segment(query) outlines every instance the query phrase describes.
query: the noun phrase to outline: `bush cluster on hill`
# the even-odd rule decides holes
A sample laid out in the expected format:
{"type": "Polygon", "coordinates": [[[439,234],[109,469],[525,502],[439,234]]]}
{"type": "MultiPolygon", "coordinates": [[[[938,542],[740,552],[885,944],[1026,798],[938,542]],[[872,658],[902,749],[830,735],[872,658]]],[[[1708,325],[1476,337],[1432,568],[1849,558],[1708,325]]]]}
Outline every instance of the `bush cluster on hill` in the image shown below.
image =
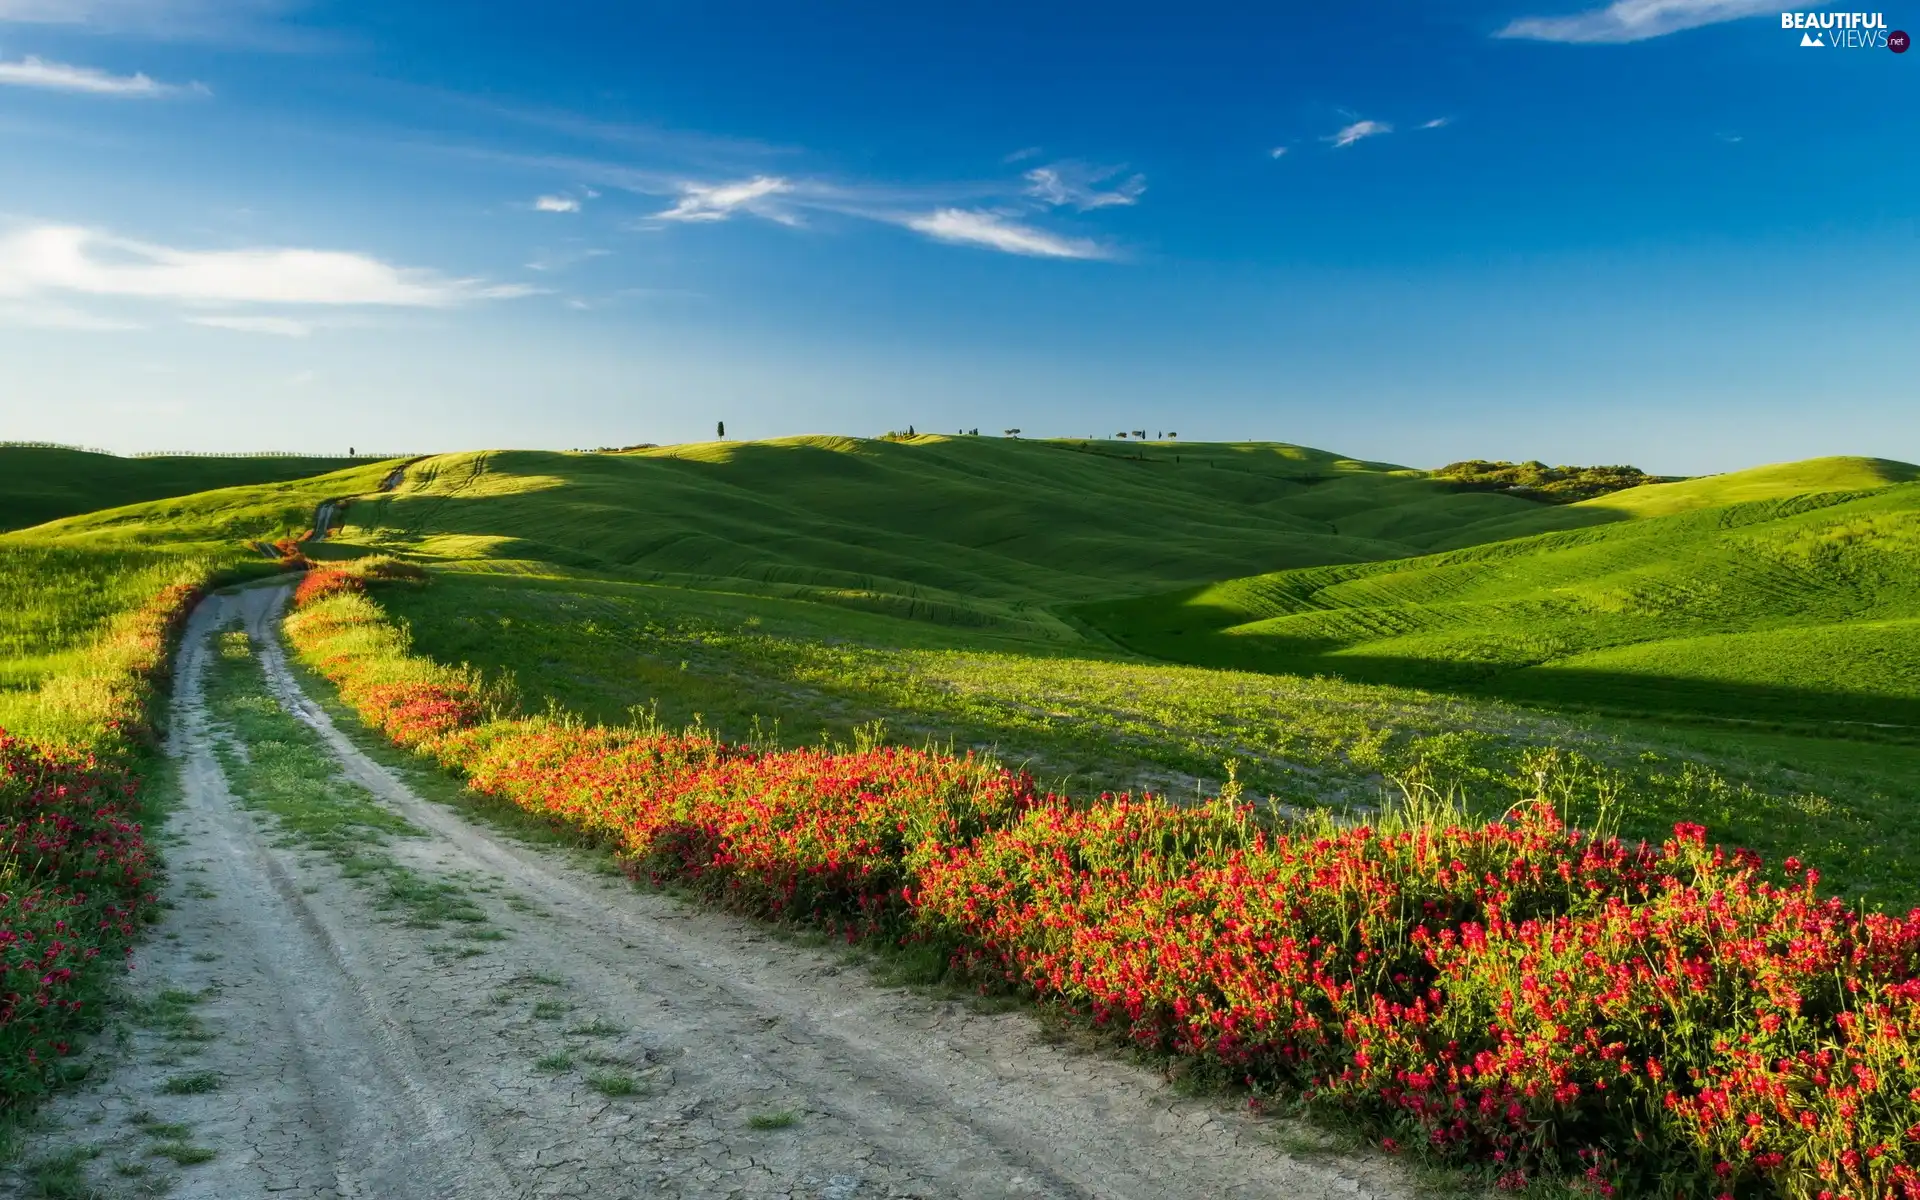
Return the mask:
{"type": "Polygon", "coordinates": [[[1646,484],[1669,481],[1667,477],[1652,476],[1632,466],[1550,466],[1537,461],[1515,463],[1503,461],[1469,460],[1444,466],[1433,474],[1458,491],[1498,491],[1553,504],[1571,503],[1646,484]]]}

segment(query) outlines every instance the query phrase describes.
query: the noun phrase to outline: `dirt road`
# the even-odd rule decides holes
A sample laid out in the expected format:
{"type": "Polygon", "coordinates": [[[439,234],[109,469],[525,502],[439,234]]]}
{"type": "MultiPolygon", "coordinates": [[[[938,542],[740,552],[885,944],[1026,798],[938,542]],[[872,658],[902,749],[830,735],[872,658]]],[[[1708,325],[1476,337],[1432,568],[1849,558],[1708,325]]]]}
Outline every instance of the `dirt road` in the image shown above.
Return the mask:
{"type": "Polygon", "coordinates": [[[71,1146],[94,1156],[86,1176],[103,1194],[154,1194],[155,1174],[156,1127],[214,1153],[210,1161],[165,1169],[174,1196],[449,1197],[1095,1197],[1131,1198],[1411,1196],[1402,1174],[1382,1159],[1297,1161],[1273,1146],[1273,1128],[1214,1103],[1179,1099],[1151,1073],[1042,1042],[1033,1019],[877,985],[838,953],[792,946],[750,923],[694,909],[584,869],[562,853],[526,845],[422,799],[355,748],[301,692],[281,659],[275,627],[285,589],[212,597],[192,619],[177,678],[175,752],[183,766],[185,805],[172,824],[171,914],[135,973],[147,995],[203,996],[178,1020],[140,1027],[108,1078],[51,1106],[55,1128],[39,1139],[42,1157],[71,1146]],[[503,937],[459,951],[396,919],[330,860],[300,849],[237,804],[221,771],[202,690],[213,630],[244,621],[281,705],[319,732],[343,772],[428,835],[395,842],[394,852],[423,877],[459,881],[503,937]]]}

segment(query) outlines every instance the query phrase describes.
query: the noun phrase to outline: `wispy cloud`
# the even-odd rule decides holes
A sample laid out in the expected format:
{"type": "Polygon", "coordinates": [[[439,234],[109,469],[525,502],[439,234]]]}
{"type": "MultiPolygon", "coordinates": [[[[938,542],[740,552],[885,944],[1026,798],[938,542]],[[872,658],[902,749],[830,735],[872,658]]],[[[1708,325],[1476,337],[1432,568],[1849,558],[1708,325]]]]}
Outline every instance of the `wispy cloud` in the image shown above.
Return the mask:
{"type": "Polygon", "coordinates": [[[794,191],[793,186],[787,179],[768,176],[757,176],[747,180],[715,185],[687,183],[681,185],[681,197],[673,207],[653,215],[656,219],[689,222],[725,221],[737,211],[744,211],[787,224],[798,223],[793,214],[770,202],[772,198],[794,191]]]}
{"type": "Polygon", "coordinates": [[[1028,196],[1054,207],[1071,206],[1083,212],[1104,207],[1134,205],[1146,189],[1144,176],[1135,174],[1103,191],[1101,185],[1119,175],[1123,167],[1092,167],[1076,162],[1059,162],[1046,167],[1032,169],[1025,173],[1028,196]]]}
{"type": "Polygon", "coordinates": [[[1576,43],[1627,43],[1658,37],[1684,30],[1780,11],[1778,0],[1616,0],[1604,7],[1562,16],[1527,17],[1516,19],[1498,32],[1497,37],[1576,43]]]}
{"type": "Polygon", "coordinates": [[[284,317],[233,315],[204,315],[185,318],[191,324],[243,333],[298,338],[307,338],[314,330],[314,323],[284,317]]]}
{"type": "Polygon", "coordinates": [[[448,278],[432,271],[397,267],[368,256],[349,252],[286,248],[226,250],[185,250],[140,242],[81,227],[46,225],[22,228],[0,236],[0,296],[20,297],[51,292],[195,303],[389,306],[443,308],[477,300],[531,295],[536,289],[516,284],[490,285],[481,280],[448,278]]]}
{"type": "Polygon", "coordinates": [[[523,265],[528,269],[543,272],[560,271],[585,261],[610,255],[612,251],[602,248],[564,248],[553,251],[542,250],[523,265]]]}
{"type": "Polygon", "coordinates": [[[1289,153],[1290,147],[1286,146],[1279,146],[1273,148],[1270,152],[1270,157],[1277,160],[1284,157],[1289,153]]]}
{"type": "Polygon", "coordinates": [[[78,26],[101,32],[134,34],[158,39],[235,42],[270,48],[288,49],[316,44],[315,35],[278,23],[278,19],[303,6],[296,0],[0,0],[0,23],[78,26]]]}
{"type": "Polygon", "coordinates": [[[139,324],[61,305],[40,303],[28,304],[0,304],[0,325],[52,331],[85,332],[112,332],[142,329],[139,324]]]}
{"type": "Polygon", "coordinates": [[[1417,130],[1433,130],[1446,127],[1452,123],[1452,117],[1439,117],[1427,121],[1417,126],[1417,130]]]}
{"type": "Polygon", "coordinates": [[[563,214],[580,212],[582,205],[578,199],[561,195],[541,195],[533,202],[533,209],[538,212],[563,214]]]}
{"type": "Polygon", "coordinates": [[[939,241],[985,247],[1011,254],[1062,259],[1103,259],[1112,257],[1112,253],[1089,239],[1066,238],[1019,223],[998,213],[949,208],[905,220],[906,227],[939,241]]]}
{"type": "Polygon", "coordinates": [[[1368,138],[1388,134],[1393,131],[1393,126],[1385,122],[1364,119],[1354,121],[1324,139],[1335,148],[1348,147],[1368,138]]]}
{"type": "Polygon", "coordinates": [[[142,73],[122,77],[96,68],[49,62],[34,56],[28,56],[17,62],[0,62],[0,84],[126,98],[157,98],[185,92],[208,94],[208,89],[199,83],[183,86],[160,83],[142,73]]]}

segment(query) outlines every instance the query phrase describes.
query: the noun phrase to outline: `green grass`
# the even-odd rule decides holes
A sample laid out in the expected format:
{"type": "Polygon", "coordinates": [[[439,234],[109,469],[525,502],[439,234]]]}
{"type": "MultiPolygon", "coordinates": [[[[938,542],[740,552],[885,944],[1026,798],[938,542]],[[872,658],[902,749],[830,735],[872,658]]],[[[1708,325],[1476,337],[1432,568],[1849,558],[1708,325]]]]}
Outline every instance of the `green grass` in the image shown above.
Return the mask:
{"type": "Polygon", "coordinates": [[[614,1071],[595,1072],[588,1076],[586,1081],[589,1087],[603,1095],[614,1098],[632,1096],[640,1093],[642,1089],[638,1081],[630,1074],[614,1071]]]}
{"type": "Polygon", "coordinates": [[[515,680],[530,709],[555,699],[563,711],[603,723],[653,719],[671,727],[698,720],[732,739],[793,744],[853,740],[857,728],[883,720],[891,740],[984,750],[1077,794],[1148,788],[1180,797],[1217,792],[1230,761],[1252,794],[1298,808],[1377,805],[1394,777],[1418,773],[1492,814],[1533,791],[1543,747],[1573,752],[1607,769],[1571,771],[1572,798],[1591,809],[1603,791],[1618,790],[1621,825],[1630,835],[1660,837],[1678,820],[1706,820],[1719,836],[1778,858],[1795,853],[1819,863],[1833,881],[1865,897],[1920,900],[1920,826],[1908,818],[1920,798],[1920,749],[1886,744],[1809,754],[1834,743],[1751,729],[1741,733],[1545,712],[1492,700],[1392,686],[1148,662],[1101,645],[966,637],[940,627],[791,600],[589,579],[452,574],[423,589],[386,589],[379,601],[405,624],[415,650],[515,680]]]}
{"type": "Polygon", "coordinates": [[[364,500],[350,514],[346,539],[476,571],[541,574],[557,566],[576,574],[783,597],[982,631],[1072,641],[1078,637],[1048,606],[1282,566],[1363,561],[1409,554],[1485,520],[1530,521],[1544,530],[1618,519],[1614,514],[1556,508],[1502,495],[1462,495],[1423,473],[1283,444],[1139,445],[921,436],[904,442],[818,437],[671,447],[617,456],[497,452],[439,456],[417,464],[396,494],[364,500]]]}
{"type": "Polygon", "coordinates": [[[164,1094],[175,1095],[192,1095],[203,1094],[218,1090],[223,1081],[219,1073],[212,1071],[201,1071],[193,1073],[169,1077],[163,1084],[161,1090],[164,1094]]]}
{"type": "MultiPolygon", "coordinates": [[[[310,479],[247,486],[102,510],[0,536],[0,728],[33,739],[90,743],[96,704],[72,703],[78,691],[101,688],[104,668],[95,651],[113,623],[173,582],[234,580],[260,575],[276,568],[245,543],[304,531],[321,500],[374,489],[394,463],[362,465],[310,479]]],[[[38,466],[18,477],[7,473],[6,462],[26,457],[75,453],[0,447],[0,516],[8,488],[33,486],[38,466]]],[[[224,477],[217,470],[205,477],[177,471],[182,487],[199,477],[215,482],[224,477]]],[[[222,459],[136,460],[136,462],[219,463],[222,459]]],[[[230,462],[284,464],[295,460],[248,459],[230,462]]],[[[297,460],[314,470],[328,465],[326,460],[297,460]]],[[[77,456],[121,463],[108,456],[77,456]]],[[[278,478],[271,473],[235,478],[278,478]]],[[[109,488],[97,499],[116,496],[109,488]]]]}
{"type": "Polygon", "coordinates": [[[1192,663],[1442,688],[1519,700],[1639,713],[1675,713],[1757,721],[1920,727],[1920,483],[1886,483],[1898,465],[1824,459],[1793,473],[1779,468],[1655,488],[1692,488],[1697,499],[1725,500],[1778,484],[1876,482],[1868,490],[1816,490],[1389,562],[1282,571],[1137,599],[1103,601],[1075,609],[1078,616],[1123,645],[1156,657],[1192,663]]]}
{"type": "Polygon", "coordinates": [[[1721,507],[1761,500],[1776,500],[1809,493],[1861,491],[1920,480],[1920,466],[1886,459],[1841,456],[1811,459],[1668,483],[1646,485],[1583,502],[1583,507],[1616,511],[1639,517],[1664,516],[1706,507],[1721,507]]]}
{"type": "Polygon", "coordinates": [[[213,1160],[217,1155],[216,1151],[184,1142],[164,1142],[151,1147],[149,1153],[155,1156],[167,1158],[179,1166],[189,1166],[202,1164],[213,1160]]]}
{"type": "MultiPolygon", "coordinates": [[[[1920,789],[1895,745],[1865,751],[1868,768],[1812,753],[1780,727],[1845,719],[1883,724],[1913,698],[1908,597],[1915,468],[1873,459],[1823,460],[1633,489],[1569,506],[1459,490],[1427,473],[1291,446],[923,438],[870,441],[822,437],[668,447],[626,454],[473,453],[422,459],[395,494],[370,495],[387,465],[91,513],[32,531],[36,548],[199,554],[303,525],[318,498],[354,495],[345,530],[317,556],[400,552],[438,567],[432,587],[383,594],[424,653],[474,666],[525,701],[598,720],[703,721],[732,737],[787,744],[839,738],[880,719],[895,739],[988,750],[1078,792],[1146,787],[1181,795],[1217,789],[1230,762],[1254,791],[1296,806],[1375,804],[1391,775],[1420,770],[1502,805],[1529,784],[1531,756],[1547,745],[1575,751],[1621,774],[1635,798],[1627,828],[1656,834],[1671,819],[1722,813],[1724,837],[1833,857],[1869,895],[1907,888],[1905,811],[1920,789]],[[1740,720],[1717,730],[1618,718],[1655,712],[1740,720]],[[1554,715],[1541,703],[1615,714],[1554,715]]],[[[429,898],[401,886],[392,901],[417,906],[429,898]]]]}
{"type": "Polygon", "coordinates": [[[790,1110],[782,1110],[757,1114],[750,1117],[747,1123],[749,1128],[762,1131],[770,1131],[792,1128],[798,1121],[798,1114],[790,1110]]]}
{"type": "Polygon", "coordinates": [[[279,482],[243,485],[94,510],[0,537],[0,543],[47,544],[84,549],[161,549],[176,553],[200,552],[252,556],[244,542],[294,535],[308,530],[320,501],[372,493],[399,462],[364,463],[331,472],[279,482]]]}
{"type": "Polygon", "coordinates": [[[358,461],[341,457],[215,456],[162,456],[130,458],[73,449],[0,445],[0,532],[24,528],[76,514],[222,488],[289,481],[353,466],[358,461]]]}
{"type": "Polygon", "coordinates": [[[99,1155],[93,1148],[73,1148],[39,1160],[29,1166],[29,1183],[33,1190],[30,1194],[40,1200],[84,1200],[94,1194],[87,1180],[86,1164],[99,1155]]]}

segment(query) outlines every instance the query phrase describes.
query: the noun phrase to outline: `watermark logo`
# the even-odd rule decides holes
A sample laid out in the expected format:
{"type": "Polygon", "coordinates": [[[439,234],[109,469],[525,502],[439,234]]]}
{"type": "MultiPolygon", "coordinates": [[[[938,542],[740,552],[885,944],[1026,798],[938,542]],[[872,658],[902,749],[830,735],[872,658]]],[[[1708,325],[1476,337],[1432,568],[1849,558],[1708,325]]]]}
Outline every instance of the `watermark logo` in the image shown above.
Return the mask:
{"type": "Polygon", "coordinates": [[[1883,13],[1841,12],[1782,12],[1782,29],[1802,32],[1799,46],[1807,48],[1868,49],[1889,49],[1903,54],[1911,43],[1905,31],[1891,30],[1883,13]]]}

